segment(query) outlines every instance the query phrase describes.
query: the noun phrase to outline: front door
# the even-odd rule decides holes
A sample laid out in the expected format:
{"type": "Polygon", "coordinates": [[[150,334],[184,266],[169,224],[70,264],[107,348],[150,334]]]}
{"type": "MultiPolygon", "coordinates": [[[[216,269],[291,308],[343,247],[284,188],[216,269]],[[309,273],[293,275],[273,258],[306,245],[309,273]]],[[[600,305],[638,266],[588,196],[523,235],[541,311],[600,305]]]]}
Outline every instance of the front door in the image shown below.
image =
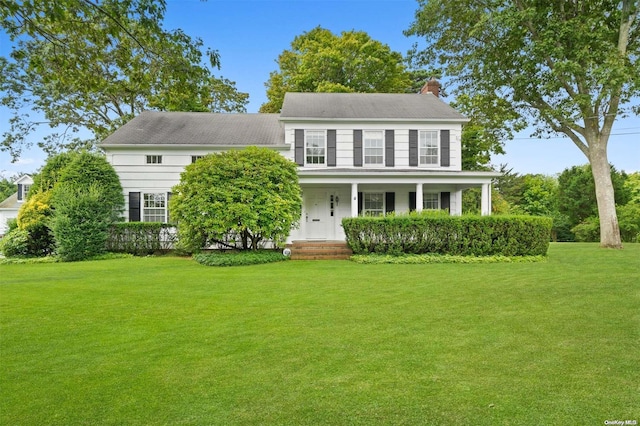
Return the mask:
{"type": "Polygon", "coordinates": [[[329,197],[327,191],[319,190],[307,190],[305,198],[306,216],[305,214],[306,230],[306,239],[331,239],[333,236],[331,230],[332,226],[329,213],[329,197]]]}

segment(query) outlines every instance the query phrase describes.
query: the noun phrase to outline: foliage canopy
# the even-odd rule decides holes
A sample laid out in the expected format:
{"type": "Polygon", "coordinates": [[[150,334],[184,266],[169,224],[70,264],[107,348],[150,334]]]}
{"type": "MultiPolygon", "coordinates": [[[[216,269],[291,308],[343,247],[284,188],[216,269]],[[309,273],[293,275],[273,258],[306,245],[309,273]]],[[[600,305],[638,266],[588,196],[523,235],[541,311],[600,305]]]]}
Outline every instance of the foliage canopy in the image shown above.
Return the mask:
{"type": "Polygon", "coordinates": [[[401,53],[391,51],[389,46],[373,39],[367,33],[360,31],[342,32],[339,36],[324,28],[318,27],[295,37],[291,45],[291,49],[283,51],[277,59],[279,70],[272,72],[266,85],[268,101],[261,106],[260,113],[280,113],[285,92],[361,92],[398,93],[407,92],[412,85],[411,75],[406,71],[401,53]]]}
{"type": "Polygon", "coordinates": [[[508,133],[529,124],[535,126],[537,135],[560,133],[567,135],[589,160],[593,170],[601,225],[601,245],[609,247],[621,247],[607,153],[607,145],[613,124],[617,116],[640,108],[631,101],[640,95],[640,31],[638,23],[639,6],[637,0],[607,0],[595,2],[560,2],[553,0],[526,2],[516,0],[479,2],[468,0],[419,0],[419,8],[414,22],[405,34],[425,37],[428,46],[422,50],[415,49],[411,57],[418,64],[438,63],[457,86],[455,92],[469,95],[471,108],[487,117],[480,124],[487,129],[502,127],[508,133]]]}
{"type": "Polygon", "coordinates": [[[15,159],[30,143],[27,137],[41,124],[48,124],[52,131],[37,144],[49,153],[65,148],[82,146],[90,147],[143,110],[238,112],[244,111],[249,95],[237,91],[233,82],[213,74],[213,69],[220,66],[219,54],[210,48],[203,53],[203,41],[190,37],[181,30],[167,31],[162,26],[166,5],[166,0],[105,0],[98,3],[86,0],[26,0],[19,2],[0,2],[0,24],[14,43],[9,57],[0,57],[0,103],[12,112],[10,127],[0,143],[0,149],[11,153],[15,159]],[[80,129],[88,129],[92,139],[88,141],[78,137],[80,129]],[[31,117],[33,111],[39,118],[31,117]]]}
{"type": "Polygon", "coordinates": [[[242,150],[233,150],[221,153],[210,154],[187,166],[181,177],[180,183],[174,187],[170,205],[172,220],[177,220],[180,244],[190,251],[196,251],[208,246],[217,245],[223,248],[259,249],[264,242],[271,241],[277,245],[283,243],[293,226],[297,225],[300,218],[302,201],[300,188],[298,184],[297,166],[277,152],[266,148],[249,147],[242,150]]]}

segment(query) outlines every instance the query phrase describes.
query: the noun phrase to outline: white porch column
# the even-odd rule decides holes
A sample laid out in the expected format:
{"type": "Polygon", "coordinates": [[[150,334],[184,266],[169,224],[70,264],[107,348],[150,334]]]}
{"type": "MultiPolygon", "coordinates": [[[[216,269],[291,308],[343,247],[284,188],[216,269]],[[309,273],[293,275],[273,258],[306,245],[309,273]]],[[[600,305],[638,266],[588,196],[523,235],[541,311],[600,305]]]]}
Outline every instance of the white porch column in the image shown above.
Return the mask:
{"type": "Polygon", "coordinates": [[[358,184],[356,183],[352,183],[351,186],[351,217],[357,217],[358,215],[358,184]]]}
{"type": "Polygon", "coordinates": [[[420,213],[423,209],[423,204],[424,206],[423,199],[423,184],[421,183],[417,183],[416,186],[416,211],[420,213]]]}
{"type": "Polygon", "coordinates": [[[482,185],[481,200],[481,215],[491,215],[491,183],[482,185]]]}

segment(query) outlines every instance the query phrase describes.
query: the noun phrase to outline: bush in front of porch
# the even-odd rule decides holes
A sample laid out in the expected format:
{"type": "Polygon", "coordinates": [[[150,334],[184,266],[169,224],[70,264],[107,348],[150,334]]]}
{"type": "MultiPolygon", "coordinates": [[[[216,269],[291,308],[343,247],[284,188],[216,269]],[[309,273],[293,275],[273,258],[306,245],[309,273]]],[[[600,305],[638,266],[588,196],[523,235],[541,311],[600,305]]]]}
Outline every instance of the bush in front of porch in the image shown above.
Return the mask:
{"type": "Polygon", "coordinates": [[[523,216],[449,216],[413,213],[405,215],[395,215],[380,217],[364,217],[344,218],[342,223],[346,236],[347,242],[355,254],[364,254],[373,253],[399,255],[404,254],[433,254],[467,256],[535,256],[546,255],[549,245],[552,219],[545,217],[523,216]]]}

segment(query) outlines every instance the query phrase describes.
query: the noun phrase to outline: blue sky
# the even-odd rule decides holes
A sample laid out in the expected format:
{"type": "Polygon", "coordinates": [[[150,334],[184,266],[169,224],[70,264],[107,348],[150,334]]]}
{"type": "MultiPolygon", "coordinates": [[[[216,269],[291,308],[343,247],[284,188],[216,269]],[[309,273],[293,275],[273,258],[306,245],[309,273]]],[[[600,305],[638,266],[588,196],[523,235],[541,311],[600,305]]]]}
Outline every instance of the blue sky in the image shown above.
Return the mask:
{"type": "MultiPolygon", "coordinates": [[[[166,29],[181,29],[191,36],[201,38],[206,46],[219,50],[221,57],[221,69],[218,74],[236,82],[238,90],[250,93],[248,112],[257,112],[261,104],[266,101],[266,90],[264,84],[268,79],[270,72],[277,69],[276,59],[283,50],[288,49],[294,37],[319,25],[336,33],[352,30],[361,30],[404,55],[418,39],[405,37],[402,32],[410,26],[418,5],[414,0],[168,0],[165,24],[166,29]]],[[[493,164],[507,164],[519,173],[557,174],[567,167],[587,163],[587,159],[569,139],[560,137],[547,140],[529,138],[531,131],[525,131],[504,145],[508,155],[494,157],[493,164]]],[[[609,159],[619,170],[640,171],[640,117],[634,116],[616,122],[609,144],[609,159]]],[[[34,171],[44,163],[46,156],[37,150],[30,150],[16,163],[11,163],[8,153],[0,152],[0,173],[9,174],[34,171]]],[[[9,111],[0,109],[0,134],[8,128],[9,111]]],[[[9,55],[10,45],[5,35],[0,33],[0,55],[9,55]]]]}

